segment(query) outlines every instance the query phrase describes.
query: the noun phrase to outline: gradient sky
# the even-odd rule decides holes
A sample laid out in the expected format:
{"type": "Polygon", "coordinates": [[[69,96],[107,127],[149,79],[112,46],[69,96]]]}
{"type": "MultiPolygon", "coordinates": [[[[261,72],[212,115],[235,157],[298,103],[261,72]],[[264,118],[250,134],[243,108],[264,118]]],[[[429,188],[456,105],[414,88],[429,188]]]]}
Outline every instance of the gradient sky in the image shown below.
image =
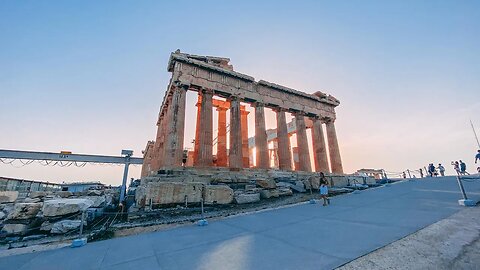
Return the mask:
{"type": "MultiPolygon", "coordinates": [[[[148,141],[155,138],[155,123],[170,75],[166,69],[169,53],[177,49],[190,53],[229,57],[236,71],[310,93],[320,90],[332,94],[342,102],[337,111],[337,129],[345,171],[352,172],[361,168],[383,168],[389,171],[421,168],[431,162],[448,164],[447,171],[451,173],[450,160],[464,159],[471,172],[477,147],[469,122],[470,118],[480,128],[480,1],[260,1],[154,1],[12,1],[0,1],[0,149],[51,151],[69,150],[78,153],[118,155],[122,149],[132,149],[138,157],[148,141]]],[[[0,164],[0,176],[55,181],[99,180],[109,183],[121,183],[122,167],[90,165],[84,168],[65,168],[30,165],[21,168],[0,164]]],[[[195,94],[188,94],[188,119],[194,119],[195,94]]],[[[193,136],[193,122],[187,124],[186,141],[193,136]]],[[[140,167],[132,168],[130,177],[139,177],[140,167]]]]}

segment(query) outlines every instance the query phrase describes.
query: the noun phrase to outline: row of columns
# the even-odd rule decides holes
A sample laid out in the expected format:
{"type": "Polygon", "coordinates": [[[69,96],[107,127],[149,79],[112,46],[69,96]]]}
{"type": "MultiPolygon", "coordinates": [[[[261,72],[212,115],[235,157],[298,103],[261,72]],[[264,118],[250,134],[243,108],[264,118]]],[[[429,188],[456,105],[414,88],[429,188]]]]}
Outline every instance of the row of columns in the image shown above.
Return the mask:
{"type": "MultiPolygon", "coordinates": [[[[239,97],[232,96],[225,102],[228,106],[215,105],[218,112],[217,165],[223,167],[227,165],[231,168],[238,169],[249,166],[247,118],[248,111],[241,109],[239,97]],[[226,138],[227,134],[226,115],[228,108],[230,112],[230,149],[227,157],[226,138]]],[[[162,167],[176,167],[182,165],[185,118],[185,88],[175,87],[168,99],[167,111],[159,121],[158,126],[157,139],[154,146],[157,163],[152,166],[158,169],[162,167]]],[[[214,106],[213,91],[209,89],[200,89],[197,107],[197,124],[195,136],[194,157],[194,167],[213,167],[213,120],[212,111],[214,106]]],[[[333,120],[325,120],[318,117],[313,117],[312,136],[315,171],[329,172],[327,149],[322,126],[325,122],[331,168],[332,173],[343,173],[343,169],[333,120]]],[[[266,169],[270,168],[270,162],[266,130],[264,104],[260,103],[254,103],[255,117],[256,168],[266,169]]],[[[283,170],[292,170],[292,161],[290,141],[287,127],[286,110],[282,108],[276,108],[278,156],[279,168],[283,170]]],[[[305,114],[297,111],[294,115],[297,128],[296,132],[299,162],[299,168],[295,169],[302,171],[312,171],[306,131],[305,114]]]]}

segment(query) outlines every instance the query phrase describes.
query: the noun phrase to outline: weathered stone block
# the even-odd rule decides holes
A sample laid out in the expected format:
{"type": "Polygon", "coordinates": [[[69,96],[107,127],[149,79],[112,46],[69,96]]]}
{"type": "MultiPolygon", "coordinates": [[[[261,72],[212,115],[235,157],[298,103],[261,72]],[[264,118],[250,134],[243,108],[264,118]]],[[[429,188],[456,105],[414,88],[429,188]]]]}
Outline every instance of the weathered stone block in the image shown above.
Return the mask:
{"type": "Polygon", "coordinates": [[[232,203],[233,199],[233,195],[234,193],[232,189],[228,186],[224,185],[208,185],[206,186],[205,187],[205,196],[204,200],[205,204],[228,204],[232,203]]]}
{"type": "Polygon", "coordinates": [[[27,203],[37,203],[43,201],[39,198],[25,198],[24,202],[27,203]]]}
{"type": "Polygon", "coordinates": [[[64,215],[71,214],[86,210],[86,209],[90,207],[95,203],[91,200],[87,199],[56,199],[54,200],[45,201],[42,210],[45,217],[61,216],[64,215]]]}
{"type": "Polygon", "coordinates": [[[32,191],[31,193],[30,191],[29,198],[33,199],[38,198],[42,198],[46,196],[47,194],[46,192],[42,191],[32,191]]]}
{"type": "Polygon", "coordinates": [[[71,197],[73,195],[72,192],[66,191],[59,191],[57,192],[56,193],[56,194],[58,197],[65,198],[71,197]]]}
{"type": "Polygon", "coordinates": [[[277,189],[279,196],[289,196],[293,195],[293,191],[289,188],[279,188],[277,189]]]}
{"type": "Polygon", "coordinates": [[[25,234],[28,230],[28,225],[24,224],[5,224],[3,227],[2,231],[3,231],[8,234],[17,234],[21,235],[25,234]]]}
{"type": "Polygon", "coordinates": [[[23,219],[28,219],[32,218],[36,216],[40,210],[42,206],[42,203],[16,203],[14,207],[12,212],[10,212],[7,218],[8,220],[23,219]]]}
{"type": "Polygon", "coordinates": [[[0,203],[10,203],[15,202],[15,201],[18,197],[18,191],[0,191],[0,203]]]}
{"type": "Polygon", "coordinates": [[[256,179],[256,184],[262,188],[267,189],[272,189],[276,188],[276,184],[275,180],[271,179],[258,179],[257,181],[256,179]]]}
{"type": "MultiPolygon", "coordinates": [[[[63,234],[73,230],[79,229],[81,225],[81,220],[62,220],[53,224],[52,228],[50,232],[53,234],[63,234]]],[[[84,224],[85,225],[86,225],[85,221],[84,224]]]]}
{"type": "Polygon", "coordinates": [[[235,194],[234,199],[237,204],[243,204],[256,202],[260,201],[260,193],[237,193],[239,194],[235,194]]]}
{"type": "Polygon", "coordinates": [[[96,207],[94,208],[102,207],[106,205],[106,198],[103,194],[102,196],[86,196],[82,198],[89,199],[93,202],[93,205],[90,207],[96,207]]]}
{"type": "Polygon", "coordinates": [[[53,227],[53,223],[52,223],[48,221],[44,221],[41,225],[40,230],[43,231],[51,231],[52,227],[53,227]]]}
{"type": "Polygon", "coordinates": [[[150,200],[154,204],[166,204],[185,203],[185,196],[187,196],[188,202],[192,202],[197,203],[201,201],[202,197],[202,191],[203,183],[193,183],[171,182],[156,182],[158,183],[149,182],[146,188],[146,204],[150,204],[150,200]]]}
{"type": "Polygon", "coordinates": [[[265,189],[267,190],[262,190],[260,193],[261,198],[264,199],[268,199],[274,197],[278,197],[280,196],[278,190],[276,189],[265,189]]]}

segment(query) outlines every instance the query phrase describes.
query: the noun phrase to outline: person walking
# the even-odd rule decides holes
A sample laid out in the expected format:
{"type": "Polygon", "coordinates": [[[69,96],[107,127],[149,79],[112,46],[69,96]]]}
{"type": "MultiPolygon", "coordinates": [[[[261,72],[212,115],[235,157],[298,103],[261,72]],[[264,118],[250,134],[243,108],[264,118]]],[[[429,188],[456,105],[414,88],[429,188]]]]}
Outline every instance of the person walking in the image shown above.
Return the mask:
{"type": "Polygon", "coordinates": [[[475,157],[475,164],[477,164],[477,160],[480,160],[480,151],[479,149],[475,157]]]}
{"type": "Polygon", "coordinates": [[[440,174],[442,177],[445,176],[445,169],[443,165],[439,163],[437,168],[440,173],[440,174]]]}
{"type": "Polygon", "coordinates": [[[454,162],[453,160],[451,163],[452,166],[453,164],[454,169],[457,174],[460,174],[460,171],[459,162],[457,161],[454,162]]]}
{"type": "Polygon", "coordinates": [[[328,182],[323,172],[321,172],[320,175],[320,187],[319,189],[321,197],[323,200],[323,206],[326,206],[331,203],[328,197],[328,182]]]}
{"type": "Polygon", "coordinates": [[[466,170],[466,164],[461,160],[459,161],[460,169],[460,174],[462,175],[466,175],[464,174],[470,175],[466,170]]]}
{"type": "Polygon", "coordinates": [[[420,177],[423,178],[424,177],[423,173],[423,169],[421,168],[419,169],[420,175],[420,177]]]}
{"type": "Polygon", "coordinates": [[[435,165],[434,167],[433,163],[430,163],[428,167],[428,172],[431,178],[432,177],[434,176],[435,169],[435,165]]]}

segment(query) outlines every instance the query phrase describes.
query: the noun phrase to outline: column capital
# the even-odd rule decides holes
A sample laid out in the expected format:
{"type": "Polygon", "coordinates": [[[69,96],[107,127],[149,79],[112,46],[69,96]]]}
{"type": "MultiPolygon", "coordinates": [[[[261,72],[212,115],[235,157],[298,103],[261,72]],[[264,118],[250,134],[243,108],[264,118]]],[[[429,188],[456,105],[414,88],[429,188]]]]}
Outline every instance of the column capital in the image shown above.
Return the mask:
{"type": "Polygon", "coordinates": [[[201,87],[199,90],[200,93],[205,94],[212,94],[212,95],[214,94],[214,90],[213,89],[201,87]]]}
{"type": "Polygon", "coordinates": [[[323,117],[321,120],[325,123],[327,124],[330,123],[334,123],[336,119],[334,118],[327,117],[323,117]]]}
{"type": "Polygon", "coordinates": [[[256,102],[251,103],[252,106],[255,107],[265,107],[265,103],[256,101],[256,102]]]}
{"type": "Polygon", "coordinates": [[[304,116],[307,114],[305,112],[301,111],[296,111],[292,114],[296,116],[298,115],[299,116],[304,116]]]}
{"type": "Polygon", "coordinates": [[[280,107],[276,107],[272,108],[273,111],[278,112],[287,112],[288,110],[284,108],[280,107]]]}
{"type": "Polygon", "coordinates": [[[228,101],[235,101],[240,99],[239,96],[233,95],[231,95],[227,98],[225,99],[228,101]]]}

